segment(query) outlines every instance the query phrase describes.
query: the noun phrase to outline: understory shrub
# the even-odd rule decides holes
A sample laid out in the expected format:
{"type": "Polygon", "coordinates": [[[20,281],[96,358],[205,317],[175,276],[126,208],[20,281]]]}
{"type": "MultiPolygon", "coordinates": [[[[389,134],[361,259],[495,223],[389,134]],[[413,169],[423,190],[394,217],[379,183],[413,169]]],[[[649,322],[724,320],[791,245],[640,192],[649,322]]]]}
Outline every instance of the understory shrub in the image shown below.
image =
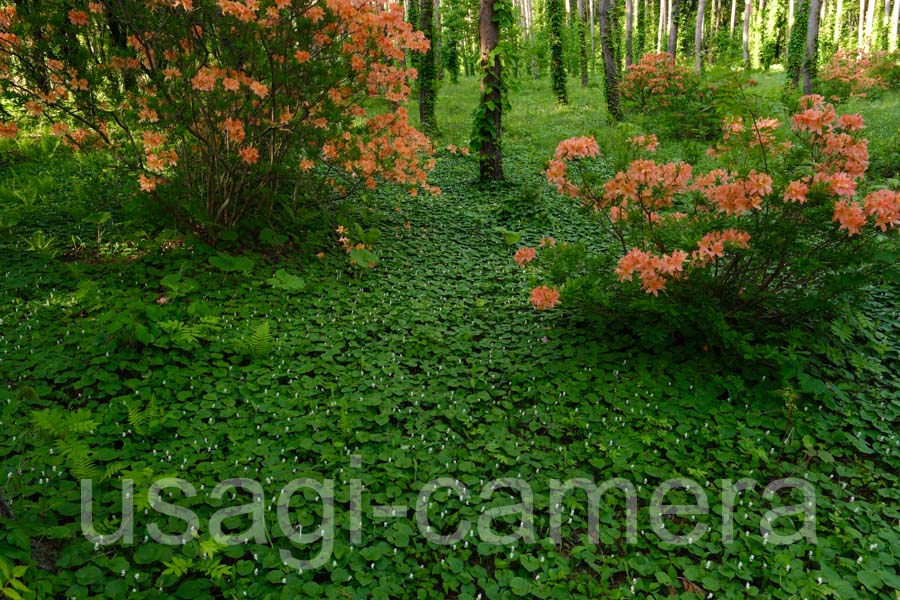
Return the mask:
{"type": "Polygon", "coordinates": [[[873,96],[887,89],[900,86],[900,51],[888,52],[884,51],[869,53],[858,51],[836,51],[819,72],[819,82],[822,94],[828,99],[835,101],[845,100],[851,97],[866,97],[873,96]]]}
{"type": "Polygon", "coordinates": [[[197,219],[217,227],[232,227],[247,215],[270,209],[275,197],[320,196],[323,185],[342,193],[351,185],[375,186],[378,178],[428,190],[423,155],[432,151],[428,139],[410,125],[402,104],[407,98],[415,71],[404,66],[405,51],[424,51],[428,42],[403,19],[402,5],[336,0],[165,0],[126,2],[40,3],[0,8],[0,91],[22,111],[17,120],[0,119],[0,136],[15,137],[20,123],[44,122],[68,145],[77,149],[110,148],[121,163],[136,170],[141,191],[151,193],[164,184],[172,184],[197,219]]]}
{"type": "Polygon", "coordinates": [[[715,128],[716,117],[710,101],[712,92],[693,70],[677,64],[672,56],[666,53],[649,53],[642,56],[640,61],[629,66],[619,88],[625,112],[653,117],[655,126],[663,132],[676,137],[707,137],[715,128]]]}
{"type": "Polygon", "coordinates": [[[560,192],[577,200],[595,216],[604,250],[589,252],[584,244],[542,241],[541,249],[522,247],[516,254],[516,262],[532,271],[536,285],[531,302],[539,309],[553,308],[560,300],[610,314],[634,309],[644,316],[655,313],[681,325],[709,319],[769,319],[781,322],[824,310],[832,298],[865,284],[887,269],[896,272],[898,245],[894,234],[900,224],[900,193],[887,189],[866,189],[864,176],[869,162],[867,140],[859,135],[865,124],[859,115],[839,113],[819,95],[803,97],[800,112],[792,116],[788,140],[778,119],[733,117],[725,121],[723,139],[708,151],[716,168],[702,173],[686,162],[654,162],[656,138],[648,135],[631,137],[628,166],[606,181],[598,181],[590,166],[601,158],[594,138],[575,138],[561,141],[545,175],[560,192]]]}

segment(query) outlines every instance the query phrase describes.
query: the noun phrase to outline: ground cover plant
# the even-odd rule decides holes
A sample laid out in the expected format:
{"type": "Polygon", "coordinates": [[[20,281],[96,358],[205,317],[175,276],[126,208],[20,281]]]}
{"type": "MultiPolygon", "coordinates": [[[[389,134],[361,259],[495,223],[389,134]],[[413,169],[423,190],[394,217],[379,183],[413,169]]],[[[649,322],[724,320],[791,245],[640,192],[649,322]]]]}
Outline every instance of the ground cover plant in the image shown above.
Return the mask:
{"type": "MultiPolygon", "coordinates": [[[[601,185],[629,166],[615,151],[632,139],[659,162],[714,167],[707,140],[653,134],[653,118],[615,125],[603,111],[597,88],[571,86],[568,106],[556,106],[549,82],[522,82],[512,89],[504,134],[506,183],[477,184],[478,160],[464,151],[479,93],[476,79],[463,77],[438,92],[435,166],[429,181],[443,193],[410,196],[407,186],[360,190],[342,203],[304,206],[302,233],[281,230],[276,219],[252,230],[254,237],[194,235],[140,195],[109,154],[80,155],[39,130],[0,145],[0,431],[0,592],[11,598],[446,598],[897,598],[898,589],[900,330],[896,261],[868,275],[861,293],[834,298],[826,311],[771,327],[677,328],[633,310],[625,320],[558,297],[530,258],[568,243],[591,255],[618,245],[578,204],[546,182],[560,140],[583,137],[563,154],[597,154],[585,181],[601,185]],[[666,493],[664,504],[696,504],[701,489],[709,514],[669,513],[660,523],[650,510],[659,485],[674,478],[692,484],[666,493]],[[592,510],[583,491],[553,499],[554,481],[619,481],[592,510]],[[286,505],[279,502],[291,480],[333,481],[334,513],[313,488],[300,489],[286,505]],[[195,523],[152,509],[148,491],[165,477],[161,499],[194,512],[195,523]],[[118,531],[128,499],[134,502],[134,543],[97,538],[118,531]],[[84,533],[82,480],[91,480],[92,532],[84,533]],[[240,543],[229,545],[210,535],[217,513],[240,543]],[[533,512],[523,511],[523,489],[490,485],[525,481],[533,494],[533,512]],[[157,542],[152,525],[181,538],[175,545],[157,542]],[[634,487],[636,513],[626,511],[625,483],[634,487]],[[466,521],[472,533],[438,544],[466,521]],[[292,530],[279,527],[279,506],[287,506],[292,530]],[[228,478],[254,480],[258,486],[220,485],[228,478]],[[298,560],[326,559],[298,569],[281,551],[298,560]],[[488,514],[494,542],[477,526],[488,514]],[[767,488],[788,478],[806,487],[767,488]],[[660,527],[691,542],[657,535],[660,527]],[[433,529],[421,528],[415,506],[433,529]],[[801,531],[790,544],[776,540],[801,531]]],[[[888,90],[875,99],[849,99],[838,112],[862,115],[870,162],[864,198],[878,189],[897,189],[898,92],[888,90]]],[[[780,104],[781,76],[760,75],[766,103],[780,104]]],[[[631,290],[642,303],[665,298],[675,281],[656,298],[633,281],[631,290]]],[[[579,263],[568,261],[547,271],[565,280],[579,263]]],[[[889,229],[878,247],[896,252],[889,229]]]]}

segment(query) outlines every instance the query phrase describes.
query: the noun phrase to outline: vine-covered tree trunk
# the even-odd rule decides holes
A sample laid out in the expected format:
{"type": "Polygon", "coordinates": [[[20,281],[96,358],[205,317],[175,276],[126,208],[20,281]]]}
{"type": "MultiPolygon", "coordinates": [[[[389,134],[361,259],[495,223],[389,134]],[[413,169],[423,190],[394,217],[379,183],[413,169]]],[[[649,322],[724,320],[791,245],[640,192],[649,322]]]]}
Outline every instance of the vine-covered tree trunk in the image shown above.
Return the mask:
{"type": "Polygon", "coordinates": [[[578,23],[580,52],[580,69],[581,83],[582,87],[587,87],[588,83],[588,67],[587,52],[586,25],[584,5],[584,0],[577,0],[578,23]]]}
{"type": "Polygon", "coordinates": [[[443,41],[441,15],[441,4],[440,0],[433,0],[434,19],[432,44],[434,48],[434,57],[436,68],[438,81],[442,81],[444,72],[443,41]]]}
{"type": "Polygon", "coordinates": [[[549,29],[551,61],[551,81],[553,90],[557,103],[563,105],[568,103],[563,45],[563,23],[564,17],[563,12],[564,8],[562,0],[547,0],[547,14],[549,29]]]}
{"type": "Polygon", "coordinates": [[[479,29],[482,76],[480,106],[476,113],[475,140],[477,146],[481,181],[503,181],[501,137],[502,119],[502,75],[500,58],[495,52],[499,42],[499,24],[495,19],[494,0],[480,0],[479,29]]]}
{"type": "Polygon", "coordinates": [[[801,69],[804,61],[805,51],[805,44],[808,21],[808,0],[798,0],[795,17],[789,42],[787,68],[786,87],[795,89],[799,87],[800,81],[801,69]]]}
{"type": "Polygon", "coordinates": [[[703,63],[702,59],[703,45],[703,30],[705,14],[705,0],[699,0],[697,11],[695,30],[694,48],[695,60],[695,69],[698,73],[702,73],[703,63]]]}
{"type": "Polygon", "coordinates": [[[898,49],[898,21],[900,21],[900,0],[893,0],[890,21],[890,28],[888,48],[892,53],[898,49]]]}
{"type": "Polygon", "coordinates": [[[679,18],[680,0],[671,0],[671,12],[669,18],[669,25],[668,52],[672,57],[676,57],[678,36],[679,18]]]}
{"type": "Polygon", "coordinates": [[[633,59],[633,32],[634,4],[633,0],[626,0],[625,7],[626,14],[625,15],[625,68],[631,66],[633,59]]]}
{"type": "Polygon", "coordinates": [[[810,0],[809,5],[809,10],[805,52],[802,70],[803,84],[803,93],[809,95],[812,90],[812,83],[816,73],[816,61],[818,37],[820,18],[821,0],[810,0]]]}
{"type": "Polygon", "coordinates": [[[618,69],[613,46],[610,22],[610,0],[600,0],[599,7],[599,29],[601,49],[604,67],[605,92],[607,107],[612,118],[617,121],[622,119],[619,99],[618,80],[618,69]]]}
{"type": "Polygon", "coordinates": [[[429,49],[420,57],[418,66],[419,74],[419,104],[420,126],[423,131],[430,134],[436,133],[437,127],[435,111],[436,89],[436,67],[434,45],[434,5],[433,0],[421,0],[421,7],[419,19],[419,28],[429,42],[429,49]]]}

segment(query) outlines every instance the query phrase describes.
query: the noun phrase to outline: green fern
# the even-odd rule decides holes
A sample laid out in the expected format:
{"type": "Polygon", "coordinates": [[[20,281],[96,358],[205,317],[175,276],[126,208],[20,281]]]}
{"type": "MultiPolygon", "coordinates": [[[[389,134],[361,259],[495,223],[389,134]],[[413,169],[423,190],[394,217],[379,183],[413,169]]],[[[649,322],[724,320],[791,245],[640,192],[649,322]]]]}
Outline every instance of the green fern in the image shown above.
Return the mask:
{"type": "Polygon", "coordinates": [[[172,575],[179,579],[186,574],[187,574],[193,565],[193,561],[190,559],[178,556],[173,556],[171,561],[163,561],[163,563],[167,568],[163,571],[163,575],[172,575]]]}
{"type": "Polygon", "coordinates": [[[217,557],[218,558],[201,561],[198,565],[198,569],[206,576],[215,581],[220,580],[231,573],[231,566],[227,565],[221,564],[221,559],[217,557]]]}
{"type": "Polygon", "coordinates": [[[228,548],[228,545],[213,538],[208,538],[200,542],[200,555],[208,559],[211,559],[224,549],[228,548]]]}
{"type": "Polygon", "coordinates": [[[267,355],[271,352],[274,342],[268,321],[263,321],[251,330],[249,335],[243,337],[235,342],[235,348],[237,352],[254,358],[258,358],[267,355]]]}

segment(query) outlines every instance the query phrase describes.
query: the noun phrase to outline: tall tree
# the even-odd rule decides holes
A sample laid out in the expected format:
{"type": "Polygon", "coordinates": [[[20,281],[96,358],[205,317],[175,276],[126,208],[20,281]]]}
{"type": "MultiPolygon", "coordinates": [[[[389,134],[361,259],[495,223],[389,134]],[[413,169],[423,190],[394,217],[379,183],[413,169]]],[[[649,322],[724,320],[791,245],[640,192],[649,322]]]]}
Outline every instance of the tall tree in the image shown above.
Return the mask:
{"type": "Polygon", "coordinates": [[[502,150],[501,143],[503,96],[503,88],[501,58],[496,52],[500,37],[500,25],[498,16],[495,12],[495,0],[480,0],[479,20],[480,62],[482,71],[481,92],[481,99],[475,115],[475,124],[473,142],[478,156],[481,181],[503,181],[502,150]]]}
{"type": "Polygon", "coordinates": [[[705,0],[698,0],[698,4],[695,28],[694,50],[695,58],[695,69],[697,73],[701,73],[703,68],[702,53],[703,55],[703,35],[705,4],[705,0]]]}
{"type": "Polygon", "coordinates": [[[656,52],[663,52],[663,41],[667,26],[667,0],[660,0],[659,9],[659,17],[657,35],[657,41],[656,52]]]}
{"type": "Polygon", "coordinates": [[[677,45],[679,20],[680,0],[671,0],[671,9],[669,17],[669,26],[668,53],[673,57],[675,57],[677,52],[677,45]]]}
{"type": "Polygon", "coordinates": [[[430,134],[436,133],[437,125],[435,112],[436,90],[436,80],[437,76],[434,46],[434,0],[421,0],[419,19],[419,28],[429,42],[428,50],[420,57],[418,66],[419,74],[419,104],[420,126],[423,131],[430,134]]]}
{"type": "Polygon", "coordinates": [[[587,51],[586,26],[584,0],[577,0],[578,26],[580,53],[580,69],[581,83],[582,87],[587,87],[588,83],[588,66],[587,51]]]}
{"type": "Polygon", "coordinates": [[[604,66],[604,72],[605,92],[607,107],[612,118],[617,121],[622,119],[619,99],[618,80],[618,67],[614,51],[610,22],[610,0],[599,0],[599,29],[601,49],[604,66]]]}
{"type": "Polygon", "coordinates": [[[820,18],[821,0],[810,0],[806,41],[806,45],[802,70],[803,86],[803,94],[810,94],[812,90],[812,83],[815,77],[816,71],[817,49],[820,18]]]}
{"type": "Polygon", "coordinates": [[[564,105],[568,103],[566,73],[564,59],[563,36],[563,23],[564,17],[562,0],[547,0],[547,15],[549,30],[549,39],[551,58],[551,82],[557,104],[564,105]]]}
{"type": "Polygon", "coordinates": [[[900,20],[900,0],[893,0],[891,13],[888,46],[889,51],[893,52],[898,49],[898,20],[900,20]]]}
{"type": "Polygon", "coordinates": [[[634,0],[626,0],[625,5],[625,68],[630,67],[633,61],[633,30],[634,8],[634,0]]]}
{"type": "Polygon", "coordinates": [[[835,47],[839,47],[838,46],[840,39],[841,26],[843,9],[843,0],[837,0],[836,12],[834,20],[833,37],[833,43],[835,47]]]}
{"type": "Polygon", "coordinates": [[[742,45],[743,53],[743,62],[745,70],[750,68],[750,52],[749,48],[750,30],[750,21],[752,14],[752,4],[753,0],[745,0],[745,5],[743,25],[742,45]]]}
{"type": "Polygon", "coordinates": [[[789,48],[788,52],[786,86],[789,89],[797,89],[800,84],[800,78],[803,64],[805,59],[806,35],[808,27],[808,15],[809,7],[808,0],[798,0],[795,12],[795,16],[789,41],[789,48]]]}

